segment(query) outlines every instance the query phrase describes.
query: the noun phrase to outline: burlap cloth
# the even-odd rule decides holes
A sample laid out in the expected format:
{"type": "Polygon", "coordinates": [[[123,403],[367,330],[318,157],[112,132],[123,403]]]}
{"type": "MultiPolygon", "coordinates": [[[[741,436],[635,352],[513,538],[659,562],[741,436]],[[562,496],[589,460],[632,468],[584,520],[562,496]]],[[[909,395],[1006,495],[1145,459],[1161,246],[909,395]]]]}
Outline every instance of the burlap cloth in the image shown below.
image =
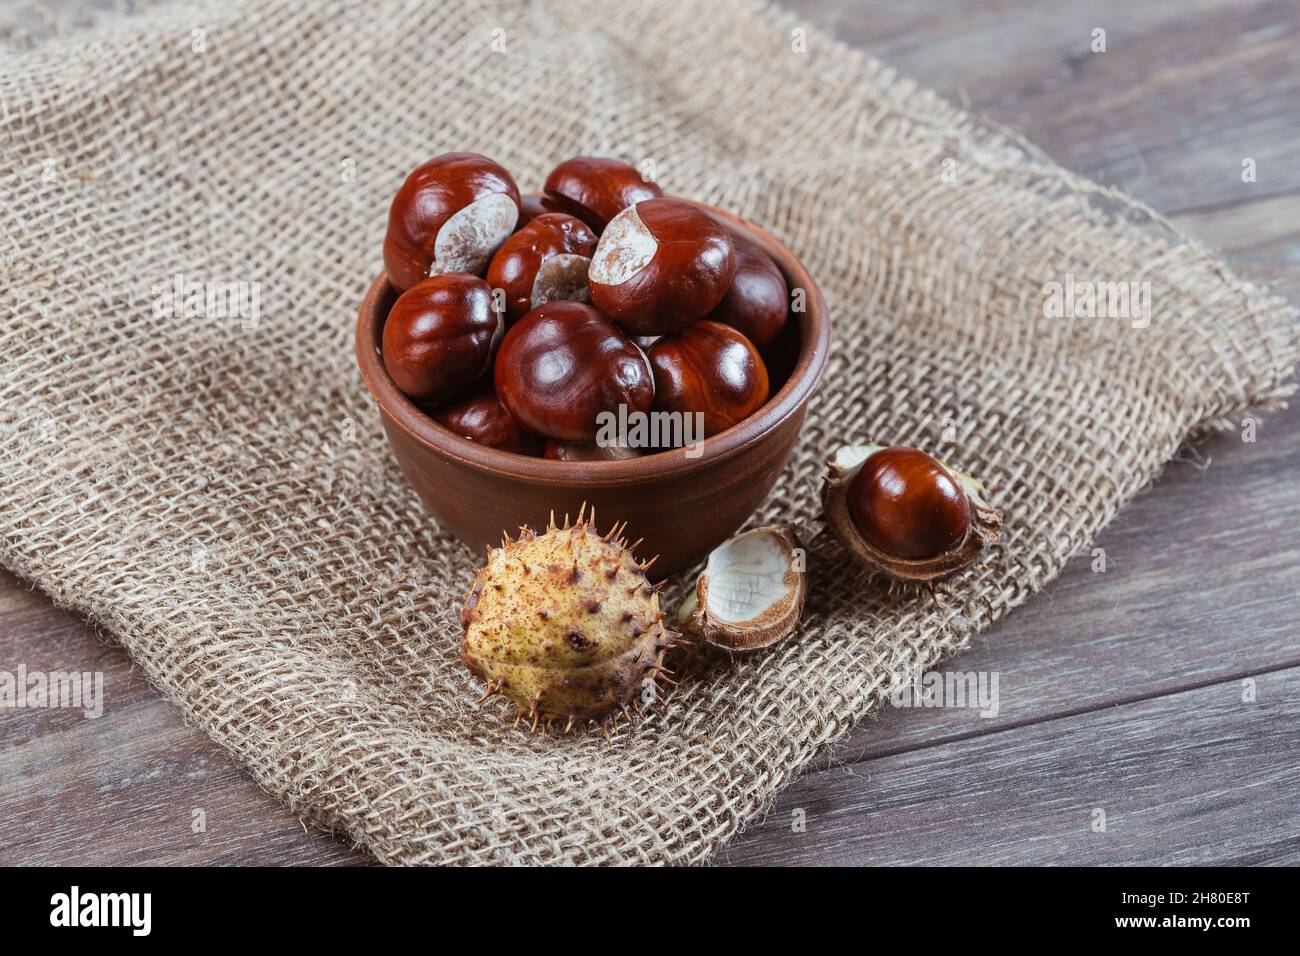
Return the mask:
{"type": "Polygon", "coordinates": [[[1018,139],[975,120],[867,58],[812,32],[798,54],[795,18],[745,3],[290,3],[253,0],[153,9],[6,57],[2,73],[0,561],[119,638],[155,686],[299,814],[349,834],[386,862],[700,862],[754,817],[807,762],[877,704],[889,683],[946,657],[1049,581],[1195,432],[1279,403],[1298,347],[1293,313],[1135,204],[1067,174],[1018,139]],[[474,705],[477,688],[458,661],[458,611],[477,558],[431,522],[397,470],[351,356],[354,310],[377,269],[388,201],[407,170],[433,154],[459,148],[489,153],[534,189],[554,162],[578,152],[653,159],[664,187],[744,213],[784,240],[817,275],[835,316],[835,351],[794,459],[756,521],[791,520],[810,544],[811,596],[801,637],[743,662],[686,661],[683,683],[654,715],[613,735],[532,736],[502,720],[503,704],[474,705]],[[863,576],[821,529],[817,497],[822,458],[840,442],[875,438],[923,445],[982,477],[1007,520],[1003,543],[940,602],[863,576]],[[1044,282],[1151,281],[1155,320],[1143,330],[1122,319],[1047,319],[1044,282]],[[168,316],[157,289],[179,273],[188,280],[259,283],[258,319],[168,316]]]}

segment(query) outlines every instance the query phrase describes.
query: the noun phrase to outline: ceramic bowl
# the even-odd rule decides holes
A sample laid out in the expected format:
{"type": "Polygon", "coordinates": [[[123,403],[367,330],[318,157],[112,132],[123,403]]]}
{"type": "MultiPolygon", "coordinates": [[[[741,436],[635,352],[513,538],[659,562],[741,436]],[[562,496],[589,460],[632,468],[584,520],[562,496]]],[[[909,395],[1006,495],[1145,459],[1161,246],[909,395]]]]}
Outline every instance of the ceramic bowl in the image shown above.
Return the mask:
{"type": "MultiPolygon", "coordinates": [[[[374,280],[361,306],[356,329],[356,356],[365,382],[378,407],[389,443],[404,474],[435,520],[477,551],[500,543],[503,533],[515,534],[521,525],[544,529],[551,514],[577,516],[580,507],[595,508],[599,530],[626,520],[628,541],[644,538],[637,557],[658,556],[653,572],[662,577],[692,565],[743,526],[771,490],[794,447],[809,401],[821,378],[829,354],[830,328],[826,304],[812,277],[792,253],[760,228],[725,212],[703,206],[750,237],[774,259],[792,289],[804,289],[805,310],[792,315],[782,336],[767,351],[773,391],[768,401],[749,418],[702,442],[698,449],[661,452],[623,461],[562,462],[524,456],[475,444],[442,427],[399,391],[385,370],[379,348],[383,324],[396,295],[383,273],[374,280]]],[[[801,493],[817,496],[819,489],[810,486],[801,493]]]]}

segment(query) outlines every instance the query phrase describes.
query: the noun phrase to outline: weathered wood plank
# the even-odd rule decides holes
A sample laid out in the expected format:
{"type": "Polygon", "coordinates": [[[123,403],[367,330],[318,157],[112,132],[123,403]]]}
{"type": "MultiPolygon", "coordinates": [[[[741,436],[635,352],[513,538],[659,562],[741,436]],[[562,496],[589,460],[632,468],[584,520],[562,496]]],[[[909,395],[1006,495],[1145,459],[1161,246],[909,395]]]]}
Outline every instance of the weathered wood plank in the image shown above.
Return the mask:
{"type": "Polygon", "coordinates": [[[1300,814],[1294,797],[1300,786],[1300,668],[1257,675],[1254,702],[1243,702],[1243,684],[1233,682],[1045,722],[966,741],[910,751],[810,775],[780,796],[768,817],[721,854],[720,863],[757,865],[796,861],[825,864],[1300,864],[1300,814]],[[1105,832],[1095,830],[1098,810],[1104,813],[1105,832]],[[802,811],[804,833],[793,827],[802,811]]]}
{"type": "Polygon", "coordinates": [[[0,865],[38,864],[311,863],[367,862],[370,858],[329,834],[306,830],[294,815],[263,791],[201,732],[183,723],[176,708],[156,695],[122,649],[95,635],[84,622],[53,607],[43,595],[0,572],[0,670],[100,672],[103,676],[103,716],[91,719],[77,709],[25,708],[0,710],[0,865]],[[205,832],[193,833],[193,810],[205,811],[205,832]]]}
{"type": "Polygon", "coordinates": [[[76,726],[24,743],[7,744],[0,756],[0,865],[67,864],[319,864],[369,862],[369,858],[330,834],[310,830],[251,780],[199,732],[181,723],[174,708],[156,697],[112,710],[95,720],[79,718],[76,726]],[[202,831],[195,832],[196,811],[202,811],[202,831]]]}
{"type": "Polygon", "coordinates": [[[1293,303],[1300,303],[1300,196],[1282,196],[1269,199],[1246,202],[1198,213],[1191,213],[1174,217],[1174,222],[1189,234],[1211,247],[1228,252],[1235,269],[1242,275],[1271,285],[1275,291],[1293,303]]]}
{"type": "Polygon", "coordinates": [[[1213,0],[1157,0],[1138,4],[1119,0],[963,3],[959,0],[854,4],[831,0],[793,0],[786,4],[838,38],[863,49],[954,100],[1024,132],[1062,164],[1104,183],[1118,185],[1166,214],[1300,190],[1300,166],[1294,159],[1296,102],[1300,102],[1300,8],[1290,2],[1217,2],[1213,0]],[[1248,156],[1256,161],[1257,182],[1242,182],[1241,161],[1248,156]],[[1092,30],[1106,30],[1106,52],[1091,52],[1092,30]]]}

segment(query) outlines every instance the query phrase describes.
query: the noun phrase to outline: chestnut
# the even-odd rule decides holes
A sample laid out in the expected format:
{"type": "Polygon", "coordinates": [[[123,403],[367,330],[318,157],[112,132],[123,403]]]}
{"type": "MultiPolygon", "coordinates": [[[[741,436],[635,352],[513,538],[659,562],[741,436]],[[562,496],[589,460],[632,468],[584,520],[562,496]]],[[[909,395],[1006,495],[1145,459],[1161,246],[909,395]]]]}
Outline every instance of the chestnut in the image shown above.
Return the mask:
{"type": "Polygon", "coordinates": [[[707,317],[736,328],[761,350],[766,349],[783,329],[787,321],[789,294],[786,280],[773,260],[752,240],[733,229],[729,229],[733,241],[736,267],[731,283],[718,305],[707,317]]]}
{"type": "Polygon", "coordinates": [[[896,446],[879,450],[868,458],[849,483],[848,498],[850,513],[859,530],[879,550],[899,557],[916,560],[933,557],[951,548],[965,536],[971,520],[970,502],[958,481],[933,457],[915,448],[896,446]]]}
{"type": "Polygon", "coordinates": [[[673,332],[708,314],[720,302],[731,283],[736,267],[733,242],[727,230],[701,209],[685,201],[668,197],[640,202],[615,216],[603,233],[594,253],[588,277],[592,303],[626,330],[637,335],[659,335],[673,332]]]}
{"type": "Polygon", "coordinates": [[[737,330],[717,322],[702,320],[678,332],[660,338],[650,349],[649,358],[654,374],[655,394],[653,408],[657,411],[703,414],[703,438],[714,435],[748,417],[768,399],[769,381],[765,365],[756,348],[737,330]]]}
{"type": "Polygon", "coordinates": [[[514,180],[505,169],[487,157],[475,153],[461,152],[442,154],[417,167],[402,184],[391,205],[383,255],[389,282],[403,292],[425,277],[438,273],[462,272],[481,276],[494,252],[513,231],[519,214],[520,196],[514,180]]]}
{"type": "Polygon", "coordinates": [[[588,301],[586,274],[598,239],[587,225],[577,218],[561,213],[548,213],[536,217],[506,240],[494,256],[488,270],[487,280],[491,288],[504,290],[506,321],[511,323],[539,305],[554,300],[588,301]]]}
{"type": "Polygon", "coordinates": [[[485,446],[536,457],[543,451],[543,439],[525,431],[500,402],[491,382],[480,382],[453,401],[432,410],[431,415],[438,423],[461,437],[485,446]]]}
{"type": "Polygon", "coordinates": [[[602,461],[625,460],[640,457],[640,452],[635,449],[612,445],[589,444],[557,441],[552,439],[547,441],[543,454],[546,459],[565,461],[602,461]]]}
{"type": "Polygon", "coordinates": [[[396,298],[382,332],[382,354],[385,367],[400,391],[419,402],[436,402],[449,398],[490,368],[493,348],[503,328],[503,317],[495,310],[491,289],[483,279],[459,273],[449,273],[424,279],[396,298]]]}
{"type": "Polygon", "coordinates": [[[829,526],[844,545],[866,565],[905,580],[930,582],[965,566],[998,537],[1002,519],[985,501],[982,486],[969,476],[953,470],[925,452],[912,447],[867,445],[841,447],[831,459],[822,498],[829,526]]]}
{"type": "Polygon", "coordinates": [[[635,167],[620,161],[606,158],[579,156],[563,162],[553,170],[545,181],[544,190],[549,200],[560,209],[583,220],[599,234],[619,212],[638,202],[662,196],[662,192],[656,183],[646,181],[635,167]]]}
{"type": "Polygon", "coordinates": [[[497,351],[494,375],[498,394],[503,405],[525,428],[553,439],[584,443],[593,443],[601,423],[598,417],[602,412],[617,414],[621,404],[629,412],[648,412],[654,396],[653,379],[644,353],[610,321],[589,305],[557,300],[537,307],[510,328],[497,351]]]}

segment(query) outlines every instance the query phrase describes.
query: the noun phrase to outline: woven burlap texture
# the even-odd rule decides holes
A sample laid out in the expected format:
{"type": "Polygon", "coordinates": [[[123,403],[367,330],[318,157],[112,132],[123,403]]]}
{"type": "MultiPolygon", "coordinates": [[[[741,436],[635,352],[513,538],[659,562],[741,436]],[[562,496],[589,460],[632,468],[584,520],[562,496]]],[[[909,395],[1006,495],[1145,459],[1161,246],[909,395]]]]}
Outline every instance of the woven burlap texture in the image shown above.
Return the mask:
{"type": "Polygon", "coordinates": [[[1297,353],[1294,313],[1133,203],[1065,173],[1032,148],[812,31],[779,10],[728,0],[705,3],[282,3],[254,0],[146,10],[6,57],[1,79],[0,561],[119,639],[155,686],[299,814],[352,836],[385,862],[701,862],[758,813],[820,751],[873,708],[891,683],[942,660],[1045,584],[1195,432],[1279,403],[1297,353]],[[834,352],[793,460],[755,522],[790,521],[809,543],[810,599],[798,638],[736,663],[702,660],[647,719],[614,732],[540,736],[510,726],[502,703],[474,704],[478,688],[459,662],[459,609],[478,558],[428,519],[394,463],[351,355],[354,312],[379,262],[388,201],[408,170],[436,153],[463,148],[490,154],[533,190],[556,161],[581,152],[652,161],[664,188],[746,214],[784,241],[818,277],[834,316],[834,352]],[[818,496],[825,454],[848,440],[919,443],[982,478],[1007,521],[1002,543],[940,600],[862,574],[822,529],[818,496]],[[1044,317],[1044,283],[1076,280],[1152,282],[1153,322],[1044,317]],[[169,317],[160,287],[185,280],[258,283],[256,317],[169,317]]]}

